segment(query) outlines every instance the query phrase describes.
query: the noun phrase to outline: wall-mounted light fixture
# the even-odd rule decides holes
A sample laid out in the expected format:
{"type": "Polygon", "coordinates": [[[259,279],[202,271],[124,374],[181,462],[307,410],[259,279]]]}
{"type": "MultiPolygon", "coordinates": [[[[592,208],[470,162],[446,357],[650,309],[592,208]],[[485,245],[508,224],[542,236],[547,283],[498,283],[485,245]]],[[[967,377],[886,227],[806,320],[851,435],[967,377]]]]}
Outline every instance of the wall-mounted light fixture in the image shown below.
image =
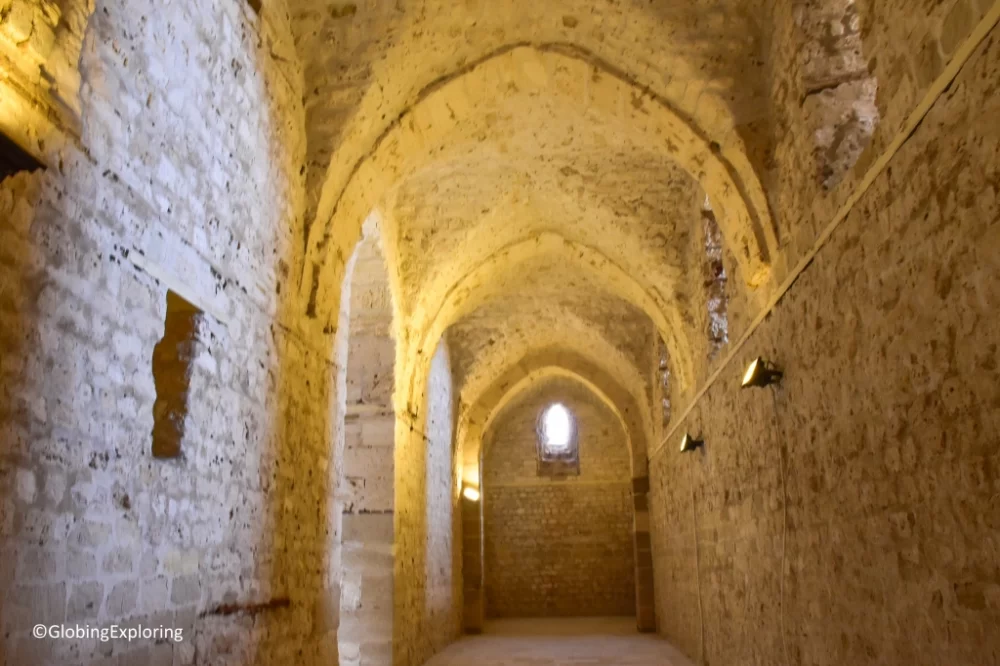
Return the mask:
{"type": "Polygon", "coordinates": [[[462,495],[467,499],[471,501],[475,502],[479,501],[481,497],[481,493],[477,488],[470,486],[465,486],[462,495]]]}
{"type": "Polygon", "coordinates": [[[779,383],[783,377],[783,373],[778,369],[760,357],[751,362],[746,371],[743,378],[741,388],[756,387],[765,387],[769,385],[779,383]]]}
{"type": "Polygon", "coordinates": [[[704,440],[699,440],[692,437],[689,433],[685,433],[680,444],[680,452],[689,452],[704,446],[704,440]]]}

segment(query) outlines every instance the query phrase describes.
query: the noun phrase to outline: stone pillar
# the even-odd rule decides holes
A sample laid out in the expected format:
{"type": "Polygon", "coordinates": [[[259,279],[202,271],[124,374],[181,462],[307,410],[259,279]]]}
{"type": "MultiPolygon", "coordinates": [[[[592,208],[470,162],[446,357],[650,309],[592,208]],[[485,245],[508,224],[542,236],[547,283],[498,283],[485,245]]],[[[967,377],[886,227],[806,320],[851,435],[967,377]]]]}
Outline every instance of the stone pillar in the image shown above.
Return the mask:
{"type": "Polygon", "coordinates": [[[463,624],[466,633],[480,633],[483,629],[485,610],[482,527],[482,497],[479,502],[470,500],[463,495],[461,501],[463,541],[463,587],[464,605],[463,624]]]}
{"type": "Polygon", "coordinates": [[[635,579],[636,591],[636,613],[637,629],[641,632],[656,632],[653,563],[652,558],[648,504],[649,481],[648,476],[633,478],[634,536],[634,546],[636,573],[635,579]]]}
{"type": "Polygon", "coordinates": [[[343,574],[339,636],[341,664],[387,666],[392,663],[394,558],[393,469],[394,415],[375,411],[367,413],[348,413],[346,421],[346,450],[344,472],[350,490],[343,514],[343,531],[342,562],[343,574]]]}

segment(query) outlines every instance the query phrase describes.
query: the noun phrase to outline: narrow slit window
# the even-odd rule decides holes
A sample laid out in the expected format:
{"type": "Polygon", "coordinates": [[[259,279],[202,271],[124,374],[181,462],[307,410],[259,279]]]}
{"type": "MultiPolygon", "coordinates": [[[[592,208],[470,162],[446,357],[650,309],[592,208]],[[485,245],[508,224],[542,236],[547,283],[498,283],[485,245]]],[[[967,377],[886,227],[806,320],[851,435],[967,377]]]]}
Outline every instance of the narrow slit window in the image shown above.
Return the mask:
{"type": "Polygon", "coordinates": [[[4,134],[0,132],[0,182],[11,176],[23,171],[34,171],[45,167],[32,155],[4,134]]]}
{"type": "Polygon", "coordinates": [[[154,348],[152,366],[156,397],[153,410],[152,453],[155,458],[164,459],[180,458],[182,454],[182,444],[188,412],[191,374],[197,345],[199,325],[202,311],[172,291],[167,292],[167,308],[163,337],[154,348]]]}
{"type": "Polygon", "coordinates": [[[538,457],[538,474],[543,476],[579,475],[579,461],[578,438],[576,421],[571,411],[564,404],[556,402],[549,405],[539,415],[537,427],[538,457]]]}

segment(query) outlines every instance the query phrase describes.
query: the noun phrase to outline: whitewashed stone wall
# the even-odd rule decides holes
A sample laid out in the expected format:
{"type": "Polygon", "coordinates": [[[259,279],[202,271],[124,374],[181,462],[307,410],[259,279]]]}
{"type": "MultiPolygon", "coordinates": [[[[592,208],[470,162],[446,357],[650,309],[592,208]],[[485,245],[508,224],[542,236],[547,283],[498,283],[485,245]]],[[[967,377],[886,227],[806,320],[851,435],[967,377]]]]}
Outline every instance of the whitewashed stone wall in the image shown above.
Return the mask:
{"type": "Polygon", "coordinates": [[[49,170],[10,178],[0,185],[0,311],[2,318],[0,488],[0,663],[23,664],[156,663],[193,664],[304,663],[336,651],[327,589],[336,577],[325,557],[337,536],[323,501],[329,494],[328,409],[331,404],[328,351],[314,349],[283,324],[282,289],[291,252],[286,234],[301,206],[299,168],[304,152],[297,65],[277,1],[259,17],[239,0],[204,3],[100,0],[94,8],[79,61],[81,124],[79,142],[70,134],[41,151],[49,170]],[[154,388],[151,367],[152,350],[162,335],[168,287],[204,310],[192,373],[186,435],[178,461],[153,460],[150,453],[154,388]],[[182,642],[32,639],[29,628],[38,623],[169,626],[183,629],[182,642]]]}

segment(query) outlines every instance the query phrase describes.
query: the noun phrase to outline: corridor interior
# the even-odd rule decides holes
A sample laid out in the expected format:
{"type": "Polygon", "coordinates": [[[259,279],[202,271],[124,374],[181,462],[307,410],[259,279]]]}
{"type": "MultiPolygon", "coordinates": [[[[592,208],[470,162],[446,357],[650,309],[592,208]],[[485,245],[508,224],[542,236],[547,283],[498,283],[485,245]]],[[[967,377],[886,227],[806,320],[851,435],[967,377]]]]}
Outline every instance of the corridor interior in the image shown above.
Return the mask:
{"type": "Polygon", "coordinates": [[[381,666],[534,665],[1000,666],[1000,11],[997,0],[0,0],[0,666],[381,666]]]}

